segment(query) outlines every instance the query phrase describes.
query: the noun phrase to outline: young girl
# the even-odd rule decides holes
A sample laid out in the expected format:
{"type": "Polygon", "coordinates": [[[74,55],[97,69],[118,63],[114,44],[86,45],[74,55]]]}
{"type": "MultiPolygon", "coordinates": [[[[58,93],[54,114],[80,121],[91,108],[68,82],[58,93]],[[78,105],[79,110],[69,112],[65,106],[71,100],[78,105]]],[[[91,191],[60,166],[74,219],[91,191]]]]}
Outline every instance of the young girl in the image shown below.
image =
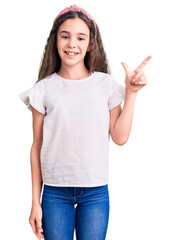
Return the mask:
{"type": "Polygon", "coordinates": [[[76,238],[80,240],[105,240],[108,224],[110,207],[109,202],[108,177],[108,155],[110,134],[115,144],[122,145],[126,143],[130,133],[133,115],[135,100],[138,90],[147,84],[146,77],[142,70],[151,57],[147,57],[135,71],[131,72],[126,64],[122,63],[126,73],[125,86],[120,85],[110,73],[98,26],[90,15],[83,9],[73,5],[62,10],[54,21],[45,49],[40,68],[38,80],[33,87],[19,95],[21,99],[33,113],[33,143],[31,149],[32,196],[32,207],[29,222],[36,236],[40,239],[44,237],[47,240],[72,240],[76,228],[76,238]],[[44,185],[41,203],[40,199],[42,185],[44,185]],[[123,110],[121,106],[122,100],[124,103],[123,110]]]}

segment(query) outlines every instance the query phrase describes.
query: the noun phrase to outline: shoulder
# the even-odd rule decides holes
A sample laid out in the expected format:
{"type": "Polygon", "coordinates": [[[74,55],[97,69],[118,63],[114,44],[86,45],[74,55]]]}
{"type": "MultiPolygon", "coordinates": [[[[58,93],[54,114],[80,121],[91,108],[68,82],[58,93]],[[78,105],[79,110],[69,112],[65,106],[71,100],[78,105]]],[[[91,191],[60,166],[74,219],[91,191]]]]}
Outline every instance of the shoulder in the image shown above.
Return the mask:
{"type": "Polygon", "coordinates": [[[41,89],[42,92],[46,91],[46,90],[48,86],[52,86],[53,81],[54,83],[55,73],[48,75],[47,77],[43,78],[35,83],[34,86],[34,88],[39,89],[41,89]]]}
{"type": "Polygon", "coordinates": [[[95,75],[97,79],[99,79],[103,82],[107,82],[108,86],[111,87],[116,85],[117,83],[118,85],[118,82],[114,76],[108,73],[100,72],[95,71],[95,75]]]}
{"type": "Polygon", "coordinates": [[[93,71],[95,72],[95,76],[96,78],[101,80],[106,81],[110,84],[110,83],[115,81],[117,79],[113,78],[115,77],[111,75],[111,74],[98,71],[93,71]]]}
{"type": "Polygon", "coordinates": [[[112,76],[110,74],[98,71],[94,71],[96,76],[104,78],[109,78],[107,77],[112,76]]]}
{"type": "Polygon", "coordinates": [[[53,73],[47,76],[48,77],[43,78],[37,82],[35,83],[38,84],[46,84],[46,82],[51,81],[55,78],[55,73],[53,73]]]}
{"type": "Polygon", "coordinates": [[[114,76],[112,74],[108,73],[106,73],[98,71],[94,71],[96,76],[103,78],[107,79],[105,78],[112,80],[116,80],[114,76]]]}

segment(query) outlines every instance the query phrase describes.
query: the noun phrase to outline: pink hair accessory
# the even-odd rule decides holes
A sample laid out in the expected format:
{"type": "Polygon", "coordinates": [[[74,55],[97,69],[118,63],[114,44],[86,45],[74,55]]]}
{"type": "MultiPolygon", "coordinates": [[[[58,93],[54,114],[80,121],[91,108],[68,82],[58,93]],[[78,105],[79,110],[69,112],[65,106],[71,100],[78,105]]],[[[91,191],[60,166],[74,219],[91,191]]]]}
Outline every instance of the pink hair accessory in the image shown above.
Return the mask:
{"type": "Polygon", "coordinates": [[[53,23],[53,27],[54,29],[54,25],[57,19],[62,15],[68,12],[72,11],[76,11],[81,12],[86,15],[89,19],[93,21],[95,28],[95,39],[97,36],[97,30],[95,21],[89,13],[83,9],[74,4],[74,5],[69,6],[71,7],[67,7],[60,12],[55,19],[53,23]]]}

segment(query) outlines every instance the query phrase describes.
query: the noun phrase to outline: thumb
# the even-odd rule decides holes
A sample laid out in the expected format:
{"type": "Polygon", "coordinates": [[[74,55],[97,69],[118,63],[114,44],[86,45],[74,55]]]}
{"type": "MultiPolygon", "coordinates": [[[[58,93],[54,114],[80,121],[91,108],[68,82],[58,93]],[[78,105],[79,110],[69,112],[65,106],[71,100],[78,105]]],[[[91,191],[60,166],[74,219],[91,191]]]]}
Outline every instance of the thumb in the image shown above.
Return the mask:
{"type": "Polygon", "coordinates": [[[123,62],[121,62],[122,65],[127,75],[131,72],[127,64],[123,62]]]}

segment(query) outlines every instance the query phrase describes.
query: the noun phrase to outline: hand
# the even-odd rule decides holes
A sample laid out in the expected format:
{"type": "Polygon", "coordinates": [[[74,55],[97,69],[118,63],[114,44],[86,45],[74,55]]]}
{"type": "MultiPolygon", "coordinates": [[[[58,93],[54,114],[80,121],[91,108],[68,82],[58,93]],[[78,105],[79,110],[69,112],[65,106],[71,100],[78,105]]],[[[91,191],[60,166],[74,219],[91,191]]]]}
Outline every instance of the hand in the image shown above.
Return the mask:
{"type": "Polygon", "coordinates": [[[136,92],[147,84],[146,76],[142,70],[147,63],[152,57],[150,54],[146,59],[144,59],[142,63],[133,71],[131,72],[129,68],[126,63],[122,62],[121,63],[125,70],[126,74],[125,82],[126,86],[126,88],[130,91],[134,93],[138,93],[136,92]]]}
{"type": "Polygon", "coordinates": [[[42,232],[41,233],[42,229],[41,223],[42,217],[42,209],[40,204],[38,205],[32,205],[31,213],[29,218],[29,222],[33,230],[33,231],[35,234],[39,239],[40,240],[42,239],[40,238],[44,238],[44,236],[42,232]]]}

